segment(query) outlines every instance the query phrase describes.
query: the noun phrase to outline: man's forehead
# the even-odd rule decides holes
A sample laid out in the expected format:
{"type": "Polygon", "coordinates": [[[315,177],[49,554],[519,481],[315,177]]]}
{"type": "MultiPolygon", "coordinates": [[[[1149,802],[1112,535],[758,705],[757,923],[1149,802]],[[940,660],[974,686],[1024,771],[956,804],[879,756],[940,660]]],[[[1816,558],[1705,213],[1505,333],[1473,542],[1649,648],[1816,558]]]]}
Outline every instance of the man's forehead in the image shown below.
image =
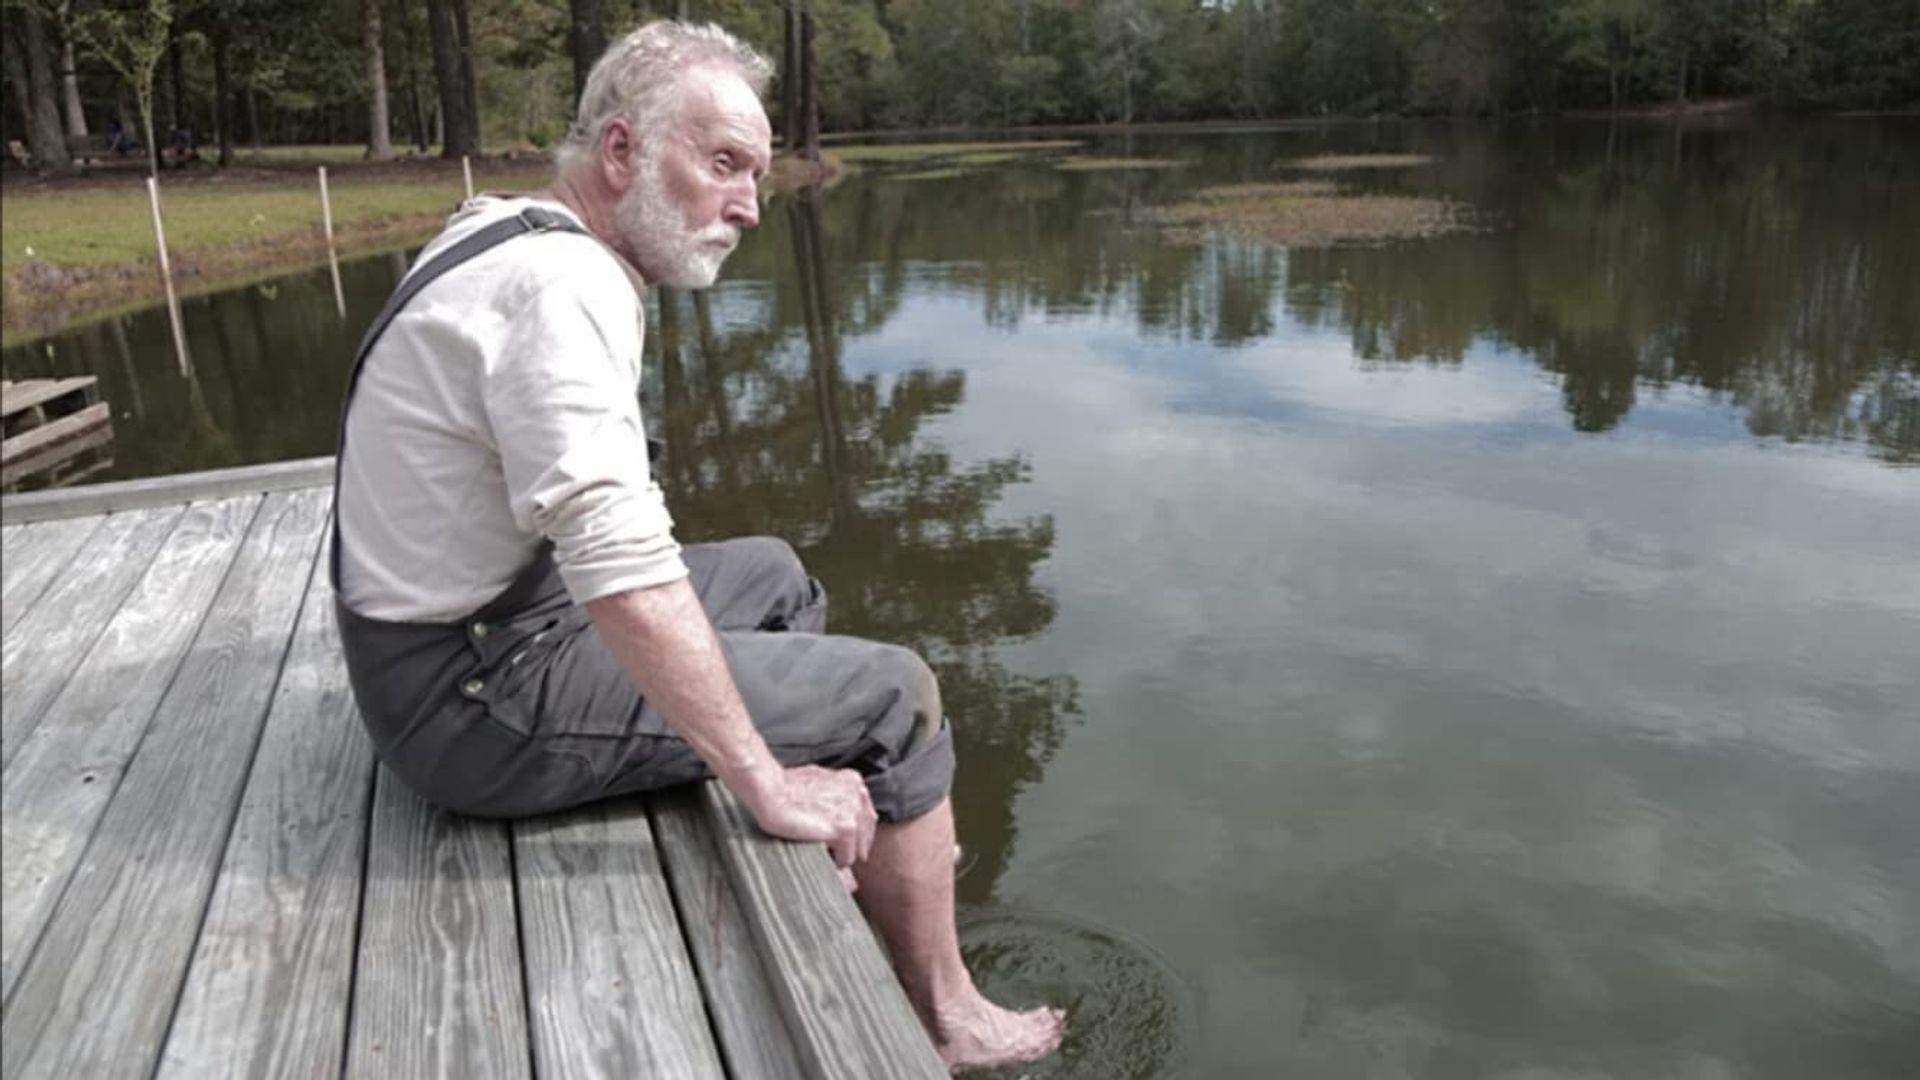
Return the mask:
{"type": "Polygon", "coordinates": [[[771,141],[771,128],[763,106],[748,84],[735,73],[718,68],[706,67],[689,71],[682,89],[681,118],[693,134],[726,135],[749,141],[771,141]]]}

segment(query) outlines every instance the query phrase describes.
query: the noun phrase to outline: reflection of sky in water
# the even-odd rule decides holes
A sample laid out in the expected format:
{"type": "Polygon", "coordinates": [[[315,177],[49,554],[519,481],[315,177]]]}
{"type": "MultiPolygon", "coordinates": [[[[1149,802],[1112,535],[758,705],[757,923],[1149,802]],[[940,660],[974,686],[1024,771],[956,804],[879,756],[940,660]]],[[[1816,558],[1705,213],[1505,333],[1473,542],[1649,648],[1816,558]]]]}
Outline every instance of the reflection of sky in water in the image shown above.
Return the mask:
{"type": "MultiPolygon", "coordinates": [[[[967,368],[984,356],[1017,353],[1048,379],[1065,378],[1052,365],[1062,357],[1087,356],[1115,369],[1150,373],[1166,380],[1163,401],[1168,410],[1292,425],[1362,425],[1450,429],[1455,437],[1560,444],[1595,438],[1654,438],[1767,445],[1748,429],[1745,410],[1722,394],[1684,383],[1642,387],[1632,408],[1612,431],[1596,436],[1571,430],[1557,377],[1517,350],[1480,342],[1458,364],[1378,363],[1357,358],[1344,331],[1302,325],[1289,317],[1279,299],[1272,304],[1273,332],[1245,346],[1219,347],[1206,342],[1143,337],[1130,314],[1030,317],[1011,331],[982,326],[978,299],[954,295],[949,281],[940,291],[916,294],[876,335],[847,341],[846,363],[853,373],[890,373],[926,366],[967,368]]],[[[1802,443],[1794,453],[1865,454],[1857,442],[1802,443]]]]}
{"type": "Polygon", "coordinates": [[[968,372],[967,406],[928,429],[962,460],[1016,449],[1031,456],[1034,481],[1009,491],[1001,515],[1053,514],[1060,539],[1038,577],[1060,604],[1049,634],[1003,651],[1015,668],[1073,673],[1086,718],[1018,806],[1019,850],[997,892],[1006,901],[1072,911],[1140,934],[1199,985],[1208,1012],[1201,1075],[1290,1066],[1331,1075],[1442,1075],[1444,1059],[1562,1069],[1597,1060],[1619,1075],[1739,1075],[1777,1044],[1779,1076],[1821,1066],[1857,1023],[1862,1076],[1889,1059],[1892,1015],[1920,1016],[1920,866],[1909,828],[1919,814],[1920,570],[1920,483],[1847,445],[1756,441],[1735,407],[1684,384],[1642,393],[1626,422],[1601,437],[1571,431],[1555,378],[1516,353],[1476,345],[1459,367],[1356,364],[1346,338],[1277,321],[1273,335],[1245,348],[1147,340],[1123,317],[1034,320],[982,342],[978,301],[912,297],[878,334],[846,343],[849,375],[960,367],[968,372]]]}

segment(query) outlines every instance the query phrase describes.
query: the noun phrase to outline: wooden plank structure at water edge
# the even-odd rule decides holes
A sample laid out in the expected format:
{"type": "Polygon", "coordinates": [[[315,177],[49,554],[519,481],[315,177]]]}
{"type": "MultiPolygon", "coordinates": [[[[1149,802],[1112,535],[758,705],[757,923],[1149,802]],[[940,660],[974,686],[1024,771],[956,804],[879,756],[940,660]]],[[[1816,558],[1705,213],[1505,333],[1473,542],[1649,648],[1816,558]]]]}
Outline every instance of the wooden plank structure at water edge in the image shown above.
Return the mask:
{"type": "Polygon", "coordinates": [[[51,481],[72,483],[113,464],[110,456],[87,453],[105,448],[114,439],[110,406],[96,400],[97,377],[0,381],[0,488],[11,488],[30,476],[43,474],[51,481]]]}
{"type": "Polygon", "coordinates": [[[768,839],[716,784],[615,801],[554,817],[503,824],[434,810],[394,780],[371,758],[340,660],[325,566],[332,461],[320,460],[8,497],[0,502],[5,707],[0,746],[5,912],[0,924],[5,1078],[385,1077],[933,1077],[947,1074],[823,848],[768,839]]]}

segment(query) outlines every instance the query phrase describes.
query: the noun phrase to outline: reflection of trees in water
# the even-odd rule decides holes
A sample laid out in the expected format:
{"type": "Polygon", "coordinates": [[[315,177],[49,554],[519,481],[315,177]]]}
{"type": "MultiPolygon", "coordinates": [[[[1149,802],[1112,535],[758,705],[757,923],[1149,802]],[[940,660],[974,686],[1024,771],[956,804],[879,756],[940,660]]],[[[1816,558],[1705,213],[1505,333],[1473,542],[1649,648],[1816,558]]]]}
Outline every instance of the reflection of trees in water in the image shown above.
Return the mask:
{"type": "Polygon", "coordinates": [[[281,461],[333,452],[340,394],[359,337],[398,279],[392,261],[378,257],[342,267],[353,324],[343,324],[336,311],[326,270],[186,301],[182,307],[192,366],[184,375],[177,364],[164,308],[90,322],[41,343],[6,350],[4,366],[9,379],[92,373],[100,378],[100,399],[110,402],[115,412],[114,479],[163,475],[257,462],[281,461]]]}
{"type": "Polygon", "coordinates": [[[658,350],[661,424],[670,449],[658,468],[683,536],[691,539],[768,532],[794,540],[811,570],[830,587],[832,629],[916,647],[937,670],[962,761],[955,797],[964,842],[981,860],[963,884],[966,900],[985,900],[1012,853],[1014,799],[1061,743],[1065,716],[1077,710],[1075,685],[1068,676],[1033,677],[1009,671],[995,657],[999,644],[1038,635],[1053,621],[1054,601],[1033,584],[1033,571],[1055,542],[1052,520],[990,521],[1006,486],[1026,480],[1031,467],[1017,454],[964,465],[918,433],[923,422],[960,406],[966,381],[962,372],[908,371],[883,384],[878,375],[849,379],[840,365],[840,337],[878,326],[899,303],[899,287],[861,274],[829,275],[831,239],[823,228],[817,194],[803,193],[790,199],[759,251],[777,250],[792,260],[781,272],[761,272],[772,282],[762,319],[717,325],[709,298],[663,293],[650,347],[658,350]]]}
{"type": "Polygon", "coordinates": [[[1920,461],[1920,307],[1909,300],[1920,271],[1920,200],[1911,196],[1917,145],[1884,126],[1828,124],[1754,132],[1687,132],[1677,143],[1660,127],[1555,126],[1510,139],[1487,129],[1425,129],[1416,138],[1443,163],[1429,170],[1349,176],[1343,183],[1391,192],[1440,190],[1486,211],[1491,230],[1390,246],[1293,250],[1229,241],[1198,247],[1169,245],[1136,219],[1136,209],[1176,200],[1198,186],[1273,176],[1272,161],[1300,152],[1250,138],[1207,144],[1197,165],[1180,169],[1071,175],[1027,168],[933,184],[853,183],[834,193],[838,233],[828,240],[845,258],[870,260],[852,282],[863,302],[840,304],[857,321],[890,314],[907,288],[978,295],[991,325],[1012,330],[1031,314],[1130,317],[1144,333],[1231,345],[1270,335],[1280,303],[1297,321],[1346,329],[1364,362],[1460,364],[1476,339],[1514,346],[1560,377],[1571,422],[1578,431],[1608,431],[1648,395],[1676,383],[1705,389],[1741,408],[1754,435],[1790,439],[1859,439],[1891,461],[1920,461]]]}
{"type": "Polygon", "coordinates": [[[1678,383],[1701,387],[1744,409],[1752,434],[1787,439],[1861,439],[1891,461],[1920,461],[1920,337],[1910,293],[1920,270],[1906,236],[1920,234],[1920,216],[1890,176],[1853,152],[1836,159],[1793,138],[1763,144],[1752,136],[1689,142],[1687,167],[1676,175],[1671,160],[1652,153],[1581,157],[1545,178],[1507,189],[1509,223],[1495,233],[1438,239],[1415,245],[1294,252],[1290,262],[1288,303],[1296,319],[1349,326],[1359,352],[1370,359],[1458,363],[1474,338],[1488,338],[1523,350],[1561,377],[1567,410],[1579,431],[1605,431],[1621,421],[1644,393],[1678,383]]]}

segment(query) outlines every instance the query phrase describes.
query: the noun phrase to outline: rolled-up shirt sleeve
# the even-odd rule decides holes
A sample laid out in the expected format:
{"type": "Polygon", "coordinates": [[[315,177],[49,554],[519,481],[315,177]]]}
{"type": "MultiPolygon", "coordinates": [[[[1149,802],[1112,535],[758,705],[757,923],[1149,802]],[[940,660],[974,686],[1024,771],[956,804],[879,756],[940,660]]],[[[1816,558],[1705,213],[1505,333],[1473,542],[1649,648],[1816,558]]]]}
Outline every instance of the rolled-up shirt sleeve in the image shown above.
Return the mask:
{"type": "Polygon", "coordinates": [[[503,469],[513,515],[518,526],[552,541],[556,566],[575,604],[627,591],[663,584],[687,576],[662,492],[651,476],[639,400],[640,329],[638,299],[625,280],[609,280],[605,260],[589,260],[581,270],[544,282],[507,324],[500,352],[492,357],[483,383],[484,407],[503,469]]]}

